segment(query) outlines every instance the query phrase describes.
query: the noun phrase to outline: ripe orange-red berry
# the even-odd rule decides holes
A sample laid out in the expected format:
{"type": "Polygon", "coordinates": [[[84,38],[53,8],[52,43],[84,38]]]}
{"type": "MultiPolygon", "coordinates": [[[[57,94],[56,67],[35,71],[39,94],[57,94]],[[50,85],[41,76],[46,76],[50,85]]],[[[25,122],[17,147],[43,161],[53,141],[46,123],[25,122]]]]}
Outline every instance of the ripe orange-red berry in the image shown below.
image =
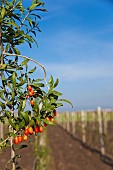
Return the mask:
{"type": "Polygon", "coordinates": [[[44,118],[49,121],[50,120],[49,117],[44,118]]]}
{"type": "Polygon", "coordinates": [[[34,90],[29,91],[33,94],[31,95],[34,95],[34,90]]]}
{"type": "Polygon", "coordinates": [[[53,122],[55,121],[53,117],[50,117],[50,121],[53,122]]]}
{"type": "Polygon", "coordinates": [[[14,144],[18,144],[19,142],[17,135],[14,139],[14,144]]]}
{"type": "Polygon", "coordinates": [[[32,98],[30,101],[31,106],[34,106],[34,100],[32,98]]]}
{"type": "Polygon", "coordinates": [[[28,97],[30,96],[26,95],[26,99],[28,99],[28,97]]]}
{"type": "Polygon", "coordinates": [[[38,133],[39,131],[39,127],[37,125],[34,129],[35,133],[38,133]]]}
{"type": "Polygon", "coordinates": [[[18,142],[22,142],[22,136],[20,134],[18,137],[18,142]]]}
{"type": "Polygon", "coordinates": [[[31,127],[28,128],[28,132],[31,136],[33,133],[33,128],[31,127]]]}
{"type": "Polygon", "coordinates": [[[24,134],[23,139],[25,142],[26,140],[27,142],[28,136],[24,134]]]}
{"type": "Polygon", "coordinates": [[[28,90],[31,91],[32,89],[32,88],[29,84],[28,86],[28,90]]]}
{"type": "Polygon", "coordinates": [[[44,130],[42,126],[39,126],[39,131],[41,134],[44,130]]]}
{"type": "Polygon", "coordinates": [[[31,98],[33,95],[33,94],[30,90],[29,93],[28,93],[31,98]]]}
{"type": "Polygon", "coordinates": [[[27,135],[29,134],[28,129],[27,127],[24,131],[24,134],[27,135]]]}
{"type": "Polygon", "coordinates": [[[53,111],[55,117],[57,114],[57,113],[55,109],[53,111]]]}
{"type": "Polygon", "coordinates": [[[44,121],[44,125],[46,128],[47,125],[44,121]]]}

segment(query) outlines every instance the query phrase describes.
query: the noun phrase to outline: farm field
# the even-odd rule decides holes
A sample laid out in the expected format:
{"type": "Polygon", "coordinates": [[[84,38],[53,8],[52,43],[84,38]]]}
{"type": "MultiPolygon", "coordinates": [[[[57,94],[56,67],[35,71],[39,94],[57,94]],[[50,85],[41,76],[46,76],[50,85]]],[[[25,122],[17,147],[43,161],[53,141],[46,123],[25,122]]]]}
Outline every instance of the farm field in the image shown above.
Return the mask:
{"type": "Polygon", "coordinates": [[[56,127],[49,127],[48,132],[49,144],[51,148],[52,152],[52,156],[54,157],[55,165],[55,170],[94,170],[112,170],[113,168],[113,167],[105,163],[101,160],[101,155],[93,151],[87,149],[81,145],[81,143],[74,138],[68,133],[65,130],[58,126],[54,126],[56,127]]]}
{"type": "MultiPolygon", "coordinates": [[[[82,111],[77,113],[78,114],[72,113],[61,113],[57,115],[56,122],[56,126],[47,126],[47,130],[43,135],[38,133],[39,134],[37,138],[33,138],[35,137],[30,135],[31,145],[28,140],[27,143],[21,143],[24,144],[28,144],[29,147],[20,150],[18,154],[22,155],[22,160],[20,157],[19,162],[23,169],[23,170],[84,170],[113,170],[113,112],[98,112],[90,112],[86,113],[82,111]],[[38,168],[36,169],[35,162],[37,155],[39,159],[37,163],[38,168]],[[37,150],[37,154],[34,148],[35,144],[38,146],[37,150]]],[[[9,160],[10,156],[10,149],[5,149],[7,150],[0,155],[0,170],[5,170],[5,163],[9,160]]],[[[11,169],[10,165],[8,169],[11,169]]]]}
{"type": "MultiPolygon", "coordinates": [[[[20,157],[19,162],[21,166],[22,166],[24,170],[32,170],[33,164],[34,161],[36,156],[35,155],[34,151],[33,146],[31,143],[30,145],[28,141],[26,144],[30,147],[28,147],[23,149],[18,152],[18,155],[19,153],[22,157],[22,160],[20,157]]],[[[10,148],[7,148],[6,151],[5,151],[1,154],[0,152],[0,170],[5,170],[5,167],[7,162],[10,158],[11,152],[10,153],[10,148]]],[[[10,165],[7,167],[11,170],[11,166],[10,165]]],[[[32,138],[32,142],[34,139],[35,138],[32,138]]],[[[25,144],[24,142],[23,144],[25,144]]]]}

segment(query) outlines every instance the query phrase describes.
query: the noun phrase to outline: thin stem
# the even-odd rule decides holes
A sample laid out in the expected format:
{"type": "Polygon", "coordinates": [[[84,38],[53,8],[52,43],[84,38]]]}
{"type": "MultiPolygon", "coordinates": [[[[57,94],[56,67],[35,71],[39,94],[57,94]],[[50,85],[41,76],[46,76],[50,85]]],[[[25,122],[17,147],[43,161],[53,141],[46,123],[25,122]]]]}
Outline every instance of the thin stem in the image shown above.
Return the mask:
{"type": "MultiPolygon", "coordinates": [[[[11,138],[10,134],[7,138],[0,143],[0,146],[5,142],[11,138]]],[[[18,133],[18,131],[16,131],[15,130],[14,135],[18,133]]]]}
{"type": "Polygon", "coordinates": [[[20,28],[21,28],[23,24],[29,15],[30,13],[30,11],[29,11],[24,18],[21,23],[19,27],[20,28]]]}
{"type": "Polygon", "coordinates": [[[27,59],[35,63],[41,67],[43,69],[44,73],[44,80],[48,89],[49,89],[48,86],[46,79],[46,71],[43,65],[35,60],[29,57],[21,55],[16,54],[4,53],[4,55],[10,56],[14,56],[12,57],[16,56],[21,57],[25,59],[27,59]]]}
{"type": "MultiPolygon", "coordinates": [[[[15,157],[15,153],[13,139],[13,135],[10,140],[11,148],[11,152],[12,166],[12,170],[15,170],[16,168],[14,157],[15,157]]],[[[10,127],[9,126],[9,130],[13,132],[12,128],[10,127]]]]}
{"type": "MultiPolygon", "coordinates": [[[[1,22],[0,24],[0,64],[2,65],[4,60],[4,56],[3,52],[4,52],[2,38],[2,33],[1,22]]],[[[3,133],[3,125],[1,122],[1,136],[2,140],[4,136],[3,133]]],[[[4,71],[1,71],[1,79],[5,78],[4,77],[4,71]]],[[[5,87],[3,82],[2,80],[2,84],[5,91],[5,87]]]]}

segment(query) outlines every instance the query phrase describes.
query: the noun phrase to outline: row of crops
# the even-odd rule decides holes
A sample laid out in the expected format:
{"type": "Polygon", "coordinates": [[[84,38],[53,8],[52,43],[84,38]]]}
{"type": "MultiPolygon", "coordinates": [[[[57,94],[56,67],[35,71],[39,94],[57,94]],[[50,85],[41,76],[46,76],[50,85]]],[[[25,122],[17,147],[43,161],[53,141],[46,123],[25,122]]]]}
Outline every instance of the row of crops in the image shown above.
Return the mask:
{"type": "Polygon", "coordinates": [[[99,106],[96,110],[92,111],[86,111],[70,112],[59,113],[57,117],[57,121],[58,125],[59,125],[68,132],[74,137],[79,140],[82,144],[86,145],[91,148],[93,148],[100,152],[102,156],[106,156],[106,155],[111,159],[112,159],[113,151],[113,110],[107,109],[102,110],[99,106]]]}

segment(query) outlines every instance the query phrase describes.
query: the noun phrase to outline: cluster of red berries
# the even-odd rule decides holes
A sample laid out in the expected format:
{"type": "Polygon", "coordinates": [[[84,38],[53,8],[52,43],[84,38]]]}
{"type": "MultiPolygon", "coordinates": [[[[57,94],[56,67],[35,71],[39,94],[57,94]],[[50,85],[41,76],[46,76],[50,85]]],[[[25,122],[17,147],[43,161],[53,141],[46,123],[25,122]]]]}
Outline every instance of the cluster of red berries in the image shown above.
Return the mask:
{"type": "MultiPolygon", "coordinates": [[[[26,95],[26,99],[30,98],[29,97],[33,97],[35,93],[31,86],[29,84],[27,90],[28,88],[28,95],[26,95]]],[[[34,100],[35,99],[31,98],[30,101],[31,106],[34,106],[34,100]]]]}
{"type": "Polygon", "coordinates": [[[27,127],[25,128],[23,136],[21,135],[16,136],[14,139],[14,144],[18,144],[20,142],[29,140],[28,139],[28,135],[32,135],[34,133],[38,133],[38,132],[42,133],[44,131],[43,126],[37,126],[33,129],[32,127],[27,127]]]}
{"type": "MultiPolygon", "coordinates": [[[[44,125],[46,128],[47,124],[44,122],[43,126],[41,124],[41,126],[38,125],[38,121],[37,120],[36,126],[34,128],[30,126],[25,128],[23,136],[21,135],[16,136],[14,139],[14,144],[18,144],[20,142],[29,140],[28,139],[28,135],[32,135],[34,132],[35,134],[39,132],[40,133],[41,133],[45,130],[44,129],[43,127],[44,125]]],[[[50,116],[45,118],[47,120],[53,122],[56,120],[54,118],[57,114],[55,108],[53,111],[54,117],[50,116]]]]}

